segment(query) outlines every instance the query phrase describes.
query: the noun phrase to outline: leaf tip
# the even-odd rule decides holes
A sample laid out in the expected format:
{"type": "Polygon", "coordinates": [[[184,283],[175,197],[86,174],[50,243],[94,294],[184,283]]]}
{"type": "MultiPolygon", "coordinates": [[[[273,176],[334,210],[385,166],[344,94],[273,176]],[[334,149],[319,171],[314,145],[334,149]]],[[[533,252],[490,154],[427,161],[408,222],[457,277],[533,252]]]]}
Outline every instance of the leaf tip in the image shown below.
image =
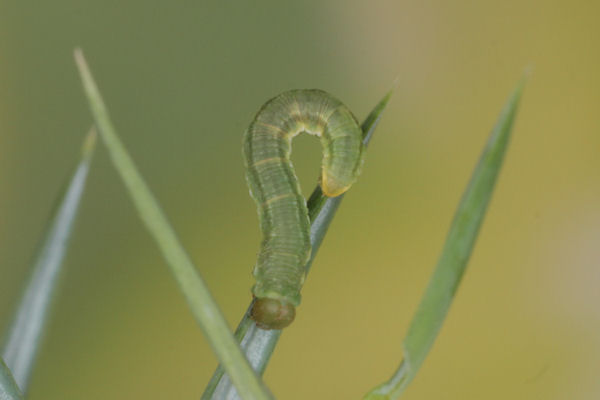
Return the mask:
{"type": "Polygon", "coordinates": [[[532,64],[528,64],[524,69],[523,74],[523,78],[524,80],[528,80],[532,75],[534,70],[534,65],[532,64]]]}
{"type": "Polygon", "coordinates": [[[392,95],[396,90],[399,84],[400,76],[399,74],[393,81],[391,86],[387,92],[381,100],[377,106],[386,107],[392,95]]]}
{"type": "Polygon", "coordinates": [[[97,133],[95,127],[92,126],[89,131],[84,140],[82,147],[82,156],[87,159],[89,159],[93,153],[95,148],[97,137],[97,133]]]}
{"type": "Polygon", "coordinates": [[[520,78],[514,91],[513,98],[518,101],[519,100],[521,96],[525,86],[531,77],[533,73],[534,68],[532,64],[530,64],[524,68],[521,78],[520,78]]]}
{"type": "Polygon", "coordinates": [[[389,91],[388,92],[389,95],[391,96],[392,93],[395,92],[395,91],[399,85],[400,79],[400,72],[393,81],[392,84],[392,85],[389,91]]]}
{"type": "Polygon", "coordinates": [[[76,47],[73,52],[74,58],[75,60],[78,65],[86,62],[85,61],[85,60],[82,49],[80,47],[76,47]]]}
{"type": "Polygon", "coordinates": [[[87,63],[83,53],[82,49],[77,46],[74,50],[74,56],[75,62],[80,74],[82,80],[84,84],[84,86],[89,85],[93,85],[93,79],[87,63]]]}

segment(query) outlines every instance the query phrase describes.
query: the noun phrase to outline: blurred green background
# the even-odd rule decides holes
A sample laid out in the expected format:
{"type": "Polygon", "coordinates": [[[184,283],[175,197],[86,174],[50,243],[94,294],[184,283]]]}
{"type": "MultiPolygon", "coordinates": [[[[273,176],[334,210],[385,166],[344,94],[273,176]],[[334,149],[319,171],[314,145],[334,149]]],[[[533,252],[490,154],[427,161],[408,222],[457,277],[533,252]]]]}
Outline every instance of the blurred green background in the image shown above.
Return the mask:
{"type": "MultiPolygon", "coordinates": [[[[331,1],[191,2],[129,1],[84,2],[59,0],[51,2],[0,1],[0,325],[7,325],[53,202],[78,158],[80,146],[91,120],[71,55],[75,45],[84,50],[123,139],[198,266],[232,326],[236,325],[250,299],[251,271],[260,239],[255,208],[245,183],[241,151],[241,135],[263,101],[290,88],[322,88],[341,98],[361,120],[397,78],[398,87],[370,146],[362,176],[346,198],[321,249],[305,287],[297,320],[285,333],[264,378],[274,393],[281,399],[356,399],[392,373],[401,357],[401,341],[440,252],[452,215],[488,134],[504,102],[526,66],[535,68],[524,96],[506,161],[468,270],[445,325],[420,374],[406,393],[406,399],[597,399],[600,395],[599,285],[600,199],[600,98],[599,3],[590,1],[331,1]]],[[[99,145],[48,332],[33,377],[30,399],[198,399],[217,363],[148,234],[144,231],[103,147],[99,145]]],[[[318,141],[302,137],[296,141],[293,156],[305,194],[314,188],[321,158],[318,141]]]]}

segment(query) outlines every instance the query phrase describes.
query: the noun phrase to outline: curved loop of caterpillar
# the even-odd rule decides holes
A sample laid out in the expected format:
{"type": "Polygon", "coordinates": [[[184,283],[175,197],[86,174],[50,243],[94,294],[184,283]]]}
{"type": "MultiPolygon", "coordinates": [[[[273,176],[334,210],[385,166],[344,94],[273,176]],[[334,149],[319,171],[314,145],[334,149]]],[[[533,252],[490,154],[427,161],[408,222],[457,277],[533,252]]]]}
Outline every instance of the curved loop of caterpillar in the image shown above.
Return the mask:
{"type": "Polygon", "coordinates": [[[252,290],[255,300],[251,313],[258,326],[264,329],[282,329],[293,321],[296,307],[300,302],[300,290],[305,278],[305,266],[310,256],[311,248],[309,235],[310,225],[306,204],[290,159],[292,138],[302,132],[320,137],[323,151],[320,185],[324,194],[333,197],[344,193],[356,180],[361,168],[363,155],[362,131],[356,119],[345,105],[324,91],[314,90],[294,90],[283,93],[268,101],[259,111],[244,135],[243,146],[246,168],[246,177],[251,195],[257,205],[263,240],[253,273],[257,281],[252,290]]]}

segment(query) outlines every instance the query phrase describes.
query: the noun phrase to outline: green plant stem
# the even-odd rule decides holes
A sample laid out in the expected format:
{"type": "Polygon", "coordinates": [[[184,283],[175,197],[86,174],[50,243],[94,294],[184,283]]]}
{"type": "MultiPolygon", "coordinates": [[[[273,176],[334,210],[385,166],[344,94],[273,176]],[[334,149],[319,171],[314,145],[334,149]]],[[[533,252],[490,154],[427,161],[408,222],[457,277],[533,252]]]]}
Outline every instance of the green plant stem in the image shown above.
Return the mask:
{"type": "Polygon", "coordinates": [[[459,205],[450,228],[441,256],[420,304],[412,320],[403,344],[404,359],[390,380],[378,386],[364,397],[368,400],[396,400],[415,376],[432,346],[442,326],[467,265],[497,179],[508,143],[524,83],[524,78],[511,95],[492,131],[459,205]]]}
{"type": "MultiPolygon", "coordinates": [[[[258,328],[250,317],[251,303],[238,326],[235,336],[254,370],[261,376],[264,372],[281,334],[282,330],[265,330],[258,328]]],[[[311,256],[305,269],[309,270],[333,218],[345,195],[332,198],[327,197],[323,195],[319,186],[317,186],[307,202],[311,224],[310,238],[312,249],[311,256]]],[[[231,400],[239,398],[235,387],[231,382],[220,364],[208,384],[202,396],[202,400],[230,399],[231,400]]],[[[392,94],[393,88],[379,102],[364,121],[361,127],[363,131],[363,142],[366,146],[370,141],[373,133],[392,94]]]]}
{"type": "Polygon", "coordinates": [[[78,48],[75,52],[75,58],[94,119],[104,143],[109,151],[112,160],[127,188],[140,217],[157,244],[168,264],[195,317],[220,361],[244,399],[271,399],[272,397],[252,369],[241,351],[217,305],[197,271],[190,258],[181,245],[175,233],[159,205],[153,196],[118,137],[110,119],[106,108],[81,51],[78,48]]]}
{"type": "Polygon", "coordinates": [[[47,227],[45,236],[34,263],[29,280],[24,288],[21,300],[17,308],[3,348],[3,358],[12,371],[14,377],[23,392],[26,392],[41,340],[46,327],[52,298],[55,291],[69,240],[73,229],[73,225],[84,189],[95,144],[95,133],[93,128],[86,138],[83,146],[81,159],[67,187],[61,195],[47,227]]]}
{"type": "Polygon", "coordinates": [[[6,365],[4,361],[0,357],[0,400],[18,400],[23,398],[22,394],[19,388],[12,375],[10,369],[6,365]]]}

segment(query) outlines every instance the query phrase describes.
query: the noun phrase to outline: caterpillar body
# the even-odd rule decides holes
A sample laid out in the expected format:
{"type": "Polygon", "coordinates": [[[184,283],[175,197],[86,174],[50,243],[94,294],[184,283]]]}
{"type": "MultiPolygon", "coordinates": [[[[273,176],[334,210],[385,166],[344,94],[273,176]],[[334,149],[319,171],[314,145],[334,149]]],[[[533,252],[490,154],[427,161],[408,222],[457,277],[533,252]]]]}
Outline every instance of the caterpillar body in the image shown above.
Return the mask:
{"type": "Polygon", "coordinates": [[[263,105],[245,132],[243,144],[247,181],[251,196],[256,201],[263,240],[253,272],[256,282],[252,290],[255,300],[250,314],[260,328],[267,329],[281,329],[290,324],[295,316],[295,308],[300,302],[300,290],[304,282],[306,271],[305,267],[311,253],[310,234],[310,223],[306,204],[290,159],[292,138],[302,132],[318,136],[322,144],[323,154],[319,183],[324,194],[332,198],[344,193],[356,180],[361,168],[363,156],[362,131],[356,119],[347,107],[337,99],[322,90],[294,90],[282,93],[263,105]]]}

